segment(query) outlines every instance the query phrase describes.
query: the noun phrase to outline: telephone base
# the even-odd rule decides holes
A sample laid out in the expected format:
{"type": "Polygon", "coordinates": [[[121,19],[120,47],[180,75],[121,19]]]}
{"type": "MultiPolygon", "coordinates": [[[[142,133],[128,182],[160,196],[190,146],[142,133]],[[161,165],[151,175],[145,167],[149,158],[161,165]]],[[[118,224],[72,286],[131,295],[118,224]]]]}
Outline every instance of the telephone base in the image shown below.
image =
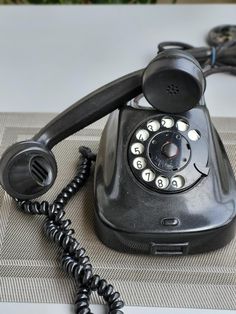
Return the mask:
{"type": "Polygon", "coordinates": [[[104,244],[111,248],[124,252],[142,253],[156,255],[182,255],[206,252],[220,248],[227,244],[234,237],[236,229],[236,184],[232,168],[221,140],[211,121],[207,108],[202,104],[184,113],[177,115],[167,115],[157,111],[136,109],[125,107],[112,113],[103,132],[96,161],[95,174],[95,225],[98,236],[104,244]],[[173,143],[172,147],[162,152],[163,147],[166,148],[166,144],[173,143]],[[198,136],[192,137],[193,129],[198,136]],[[174,157],[169,158],[169,154],[173,153],[174,157]]]}
{"type": "Polygon", "coordinates": [[[196,232],[181,234],[166,234],[160,233],[152,234],[144,233],[140,234],[134,233],[129,233],[118,230],[107,225],[100,219],[98,215],[95,215],[95,228],[98,238],[108,247],[115,250],[126,253],[153,255],[157,256],[160,255],[184,255],[204,253],[222,248],[230,242],[234,238],[236,227],[236,217],[235,217],[225,225],[223,225],[219,228],[204,231],[200,233],[196,232]]]}

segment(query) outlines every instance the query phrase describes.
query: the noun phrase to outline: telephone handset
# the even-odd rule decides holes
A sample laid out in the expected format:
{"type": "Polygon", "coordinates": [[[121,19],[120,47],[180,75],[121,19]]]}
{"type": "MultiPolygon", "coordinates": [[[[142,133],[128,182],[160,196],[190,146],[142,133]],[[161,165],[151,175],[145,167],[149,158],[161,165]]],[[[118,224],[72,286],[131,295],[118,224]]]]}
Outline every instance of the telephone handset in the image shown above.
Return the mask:
{"type": "Polygon", "coordinates": [[[51,187],[55,180],[57,173],[57,169],[56,162],[51,150],[56,144],[72,134],[117,109],[122,107],[130,100],[143,92],[146,98],[154,108],[166,112],[175,113],[184,112],[196,106],[202,96],[205,89],[205,79],[200,66],[196,60],[188,53],[176,50],[169,50],[161,53],[144,69],[132,73],[110,83],[92,93],[80,100],[63,112],[50,122],[30,140],[17,143],[12,146],[3,154],[0,165],[0,180],[3,187],[11,196],[20,199],[33,199],[43,194],[51,187]],[[41,179],[34,164],[39,164],[44,170],[45,175],[41,179]]]}
{"type": "Polygon", "coordinates": [[[35,214],[44,214],[48,217],[45,226],[46,233],[56,242],[60,244],[66,253],[63,258],[64,268],[76,278],[80,278],[80,288],[77,298],[77,313],[90,313],[86,305],[89,299],[89,291],[97,290],[109,304],[110,313],[119,314],[122,303],[113,289],[93,274],[89,262],[79,263],[84,256],[84,252],[78,249],[78,244],[65,229],[68,224],[62,221],[64,205],[87,178],[93,154],[84,148],[81,166],[76,178],[58,197],[51,207],[46,201],[40,204],[28,201],[47,192],[53,184],[57,175],[57,164],[51,149],[60,141],[104,116],[111,113],[102,135],[96,161],[94,186],[95,196],[95,226],[98,237],[108,246],[119,251],[157,255],[180,255],[204,252],[220,248],[228,243],[235,235],[236,213],[236,184],[228,158],[219,136],[212,123],[203,98],[206,83],[203,71],[197,60],[189,52],[172,49],[159,53],[146,68],[132,73],[106,85],[80,100],[59,115],[35,135],[32,139],[14,144],[3,153],[0,163],[0,183],[7,192],[16,199],[24,211],[35,214]],[[144,108],[139,104],[143,102],[149,105],[144,108]]]}

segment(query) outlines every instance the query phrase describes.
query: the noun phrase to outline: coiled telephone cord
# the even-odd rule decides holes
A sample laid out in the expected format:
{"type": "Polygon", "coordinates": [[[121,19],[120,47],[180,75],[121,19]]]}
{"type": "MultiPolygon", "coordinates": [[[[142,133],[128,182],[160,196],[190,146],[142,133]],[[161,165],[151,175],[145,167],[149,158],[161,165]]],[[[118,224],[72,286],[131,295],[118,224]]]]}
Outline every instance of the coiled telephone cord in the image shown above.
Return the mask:
{"type": "Polygon", "coordinates": [[[158,44],[158,53],[170,49],[175,49],[184,50],[188,52],[197,59],[200,64],[203,68],[205,77],[213,74],[220,73],[227,73],[232,75],[236,75],[236,25],[221,25],[223,26],[218,26],[210,30],[207,37],[207,42],[209,46],[205,47],[195,47],[186,43],[174,41],[168,41],[162,42],[158,44]]]}
{"type": "Polygon", "coordinates": [[[98,295],[103,297],[108,306],[108,314],[124,314],[121,310],[125,304],[120,298],[119,292],[115,291],[114,287],[105,280],[101,279],[99,275],[93,274],[92,266],[84,248],[80,247],[79,243],[73,236],[74,230],[69,228],[71,221],[68,219],[64,219],[65,212],[64,209],[69,200],[75,195],[86,182],[89,176],[92,163],[96,158],[89,148],[83,146],[79,148],[80,154],[80,160],[78,172],[74,178],[61,192],[52,204],[45,201],[41,202],[42,203],[28,201],[16,200],[21,210],[25,213],[35,215],[45,215],[46,219],[44,223],[44,230],[47,236],[62,249],[63,253],[61,258],[62,268],[75,279],[78,290],[76,293],[75,304],[75,314],[90,314],[92,313],[89,307],[90,297],[91,293],[96,291],[98,295]]]}

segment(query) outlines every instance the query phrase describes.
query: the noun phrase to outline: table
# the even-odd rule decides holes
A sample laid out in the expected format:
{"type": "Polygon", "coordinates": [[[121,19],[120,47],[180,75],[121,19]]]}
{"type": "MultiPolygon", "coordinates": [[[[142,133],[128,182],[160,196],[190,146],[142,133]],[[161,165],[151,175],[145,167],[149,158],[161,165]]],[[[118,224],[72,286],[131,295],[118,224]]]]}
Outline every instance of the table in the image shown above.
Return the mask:
{"type": "MultiPolygon", "coordinates": [[[[159,6],[23,6],[14,6],[0,7],[0,25],[1,39],[0,62],[0,111],[19,112],[54,112],[61,111],[75,101],[96,88],[120,76],[145,66],[155,55],[157,43],[164,40],[176,40],[185,41],[197,46],[205,44],[204,39],[209,29],[216,25],[228,23],[235,23],[236,5],[163,5],[159,6]]],[[[236,95],[234,91],[235,79],[225,75],[219,75],[209,79],[206,100],[211,112],[215,116],[236,116],[236,95]],[[224,106],[227,100],[228,109],[224,106]]],[[[16,304],[0,303],[0,312],[15,313],[17,308],[18,313],[42,312],[46,313],[53,312],[68,314],[73,312],[71,306],[66,306],[35,304],[16,304]]],[[[166,309],[148,308],[149,313],[176,313],[180,314],[189,313],[217,313],[217,311],[206,310],[166,309]]],[[[147,313],[147,308],[128,307],[126,313],[147,313]]],[[[99,314],[103,312],[103,306],[94,306],[99,314]]]]}

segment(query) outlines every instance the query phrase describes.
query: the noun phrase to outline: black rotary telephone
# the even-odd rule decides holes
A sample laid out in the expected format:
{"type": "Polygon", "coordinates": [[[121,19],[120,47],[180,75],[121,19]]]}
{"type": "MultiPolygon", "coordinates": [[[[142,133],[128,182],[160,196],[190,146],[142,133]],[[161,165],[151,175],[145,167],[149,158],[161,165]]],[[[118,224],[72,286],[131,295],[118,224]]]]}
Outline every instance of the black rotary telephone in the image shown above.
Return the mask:
{"type": "Polygon", "coordinates": [[[231,46],[228,42],[205,48],[196,48],[180,43],[163,43],[159,45],[159,53],[148,65],[145,69],[138,70],[106,85],[80,100],[60,114],[36,134],[32,139],[14,144],[3,153],[0,163],[0,182],[3,187],[18,203],[23,211],[28,213],[46,215],[45,228],[46,234],[63,249],[62,265],[67,272],[73,275],[78,283],[78,290],[76,300],[76,313],[83,314],[90,313],[88,305],[91,291],[96,291],[108,302],[110,314],[120,314],[123,304],[114,288],[92,272],[92,267],[83,249],[72,235],[73,231],[68,228],[70,222],[63,219],[65,205],[84,183],[89,174],[91,162],[96,160],[94,185],[95,205],[95,229],[102,242],[111,248],[124,252],[158,255],[181,255],[205,252],[223,247],[232,239],[235,233],[236,215],[236,185],[232,169],[223,145],[212,123],[204,100],[205,76],[219,72],[229,72],[234,75],[236,62],[229,54],[235,55],[235,40],[231,40],[231,46]],[[53,204],[33,202],[29,200],[39,197],[51,188],[57,176],[57,163],[51,150],[58,142],[108,114],[110,115],[103,132],[97,157],[87,148],[83,147],[79,150],[82,154],[80,167],[76,176],[58,196],[53,204]]]}

